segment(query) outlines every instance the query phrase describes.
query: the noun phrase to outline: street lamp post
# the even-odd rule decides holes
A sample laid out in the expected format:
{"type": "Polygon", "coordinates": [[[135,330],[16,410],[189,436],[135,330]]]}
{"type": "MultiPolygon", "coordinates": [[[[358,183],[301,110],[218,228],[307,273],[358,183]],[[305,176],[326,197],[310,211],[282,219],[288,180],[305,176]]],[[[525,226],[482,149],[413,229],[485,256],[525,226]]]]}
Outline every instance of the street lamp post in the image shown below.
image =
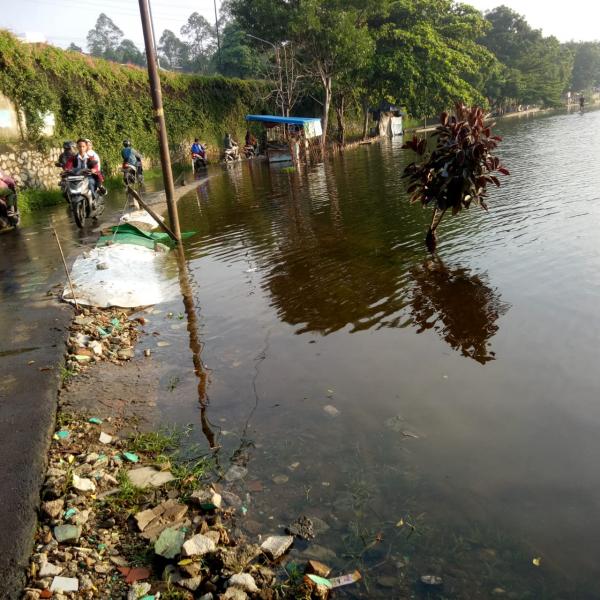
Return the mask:
{"type": "MultiPolygon", "coordinates": [[[[250,34],[246,34],[247,36],[269,45],[273,47],[275,54],[275,56],[277,67],[279,83],[279,87],[278,92],[283,101],[283,77],[280,56],[280,50],[279,46],[269,41],[254,35],[250,34]]],[[[282,102],[281,105],[282,116],[286,116],[286,112],[284,102],[282,102]]]]}

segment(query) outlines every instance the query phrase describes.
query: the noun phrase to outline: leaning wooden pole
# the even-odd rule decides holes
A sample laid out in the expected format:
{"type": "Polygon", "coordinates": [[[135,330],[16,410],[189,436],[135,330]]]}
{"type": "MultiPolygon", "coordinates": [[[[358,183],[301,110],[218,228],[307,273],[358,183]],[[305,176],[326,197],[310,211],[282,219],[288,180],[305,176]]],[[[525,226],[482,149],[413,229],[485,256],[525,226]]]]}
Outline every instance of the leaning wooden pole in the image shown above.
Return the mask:
{"type": "Polygon", "coordinates": [[[168,140],[162,100],[162,94],[155,47],[155,43],[150,12],[149,0],[139,0],[139,4],[144,38],[153,108],[153,114],[157,132],[163,178],[170,222],[177,242],[181,244],[181,234],[174,189],[174,185],[168,144],[168,140]]]}
{"type": "Polygon", "coordinates": [[[167,226],[157,213],[154,212],[149,206],[142,198],[140,194],[130,186],[126,186],[128,187],[127,191],[136,199],[139,204],[145,211],[149,213],[152,218],[157,222],[158,226],[170,236],[174,241],[178,241],[176,234],[167,226]]]}

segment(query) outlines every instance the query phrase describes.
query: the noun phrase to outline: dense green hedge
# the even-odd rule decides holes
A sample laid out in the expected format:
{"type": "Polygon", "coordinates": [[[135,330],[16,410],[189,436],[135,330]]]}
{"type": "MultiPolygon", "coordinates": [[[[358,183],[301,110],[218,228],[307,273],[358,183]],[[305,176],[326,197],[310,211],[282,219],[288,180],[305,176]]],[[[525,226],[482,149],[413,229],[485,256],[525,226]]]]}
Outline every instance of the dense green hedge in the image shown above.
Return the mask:
{"type": "MultiPolygon", "coordinates": [[[[65,139],[76,139],[81,136],[91,138],[108,171],[119,164],[122,140],[128,136],[143,155],[156,157],[157,150],[147,72],[137,67],[124,66],[46,45],[21,43],[8,32],[0,30],[0,91],[14,102],[26,115],[29,142],[42,145],[50,143],[55,145],[65,139]],[[49,111],[55,114],[56,124],[54,139],[43,139],[39,136],[43,114],[49,111]]],[[[226,129],[241,137],[245,130],[244,115],[249,112],[258,112],[267,108],[263,99],[267,93],[264,82],[161,72],[165,113],[171,144],[175,146],[197,135],[214,147],[219,146],[226,129]]]]}

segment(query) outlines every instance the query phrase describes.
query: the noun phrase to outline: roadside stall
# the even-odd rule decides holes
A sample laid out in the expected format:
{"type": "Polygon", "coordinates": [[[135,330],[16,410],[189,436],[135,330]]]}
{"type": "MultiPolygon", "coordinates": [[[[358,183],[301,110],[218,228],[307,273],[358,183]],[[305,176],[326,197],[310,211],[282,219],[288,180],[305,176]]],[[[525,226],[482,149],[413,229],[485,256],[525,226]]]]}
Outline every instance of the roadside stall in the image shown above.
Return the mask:
{"type": "Polygon", "coordinates": [[[270,115],[246,115],[246,121],[260,123],[265,127],[266,137],[264,151],[270,163],[291,162],[299,160],[301,151],[309,152],[310,141],[321,137],[322,133],[321,120],[317,118],[307,117],[285,117],[270,115]]]}

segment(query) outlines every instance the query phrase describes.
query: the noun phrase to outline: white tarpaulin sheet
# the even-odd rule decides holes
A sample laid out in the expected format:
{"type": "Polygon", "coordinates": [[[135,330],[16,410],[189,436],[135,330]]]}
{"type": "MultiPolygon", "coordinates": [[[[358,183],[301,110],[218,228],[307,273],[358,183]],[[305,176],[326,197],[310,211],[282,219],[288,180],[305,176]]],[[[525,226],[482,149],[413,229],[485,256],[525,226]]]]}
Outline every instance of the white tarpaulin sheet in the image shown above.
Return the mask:
{"type": "MultiPolygon", "coordinates": [[[[165,266],[166,254],[141,246],[129,244],[114,244],[93,249],[79,256],[74,263],[71,274],[75,295],[78,303],[97,307],[107,307],[114,306],[128,308],[157,304],[171,299],[176,291],[172,281],[167,278],[165,266]]],[[[73,303],[70,287],[67,281],[62,298],[73,303]]]]}

